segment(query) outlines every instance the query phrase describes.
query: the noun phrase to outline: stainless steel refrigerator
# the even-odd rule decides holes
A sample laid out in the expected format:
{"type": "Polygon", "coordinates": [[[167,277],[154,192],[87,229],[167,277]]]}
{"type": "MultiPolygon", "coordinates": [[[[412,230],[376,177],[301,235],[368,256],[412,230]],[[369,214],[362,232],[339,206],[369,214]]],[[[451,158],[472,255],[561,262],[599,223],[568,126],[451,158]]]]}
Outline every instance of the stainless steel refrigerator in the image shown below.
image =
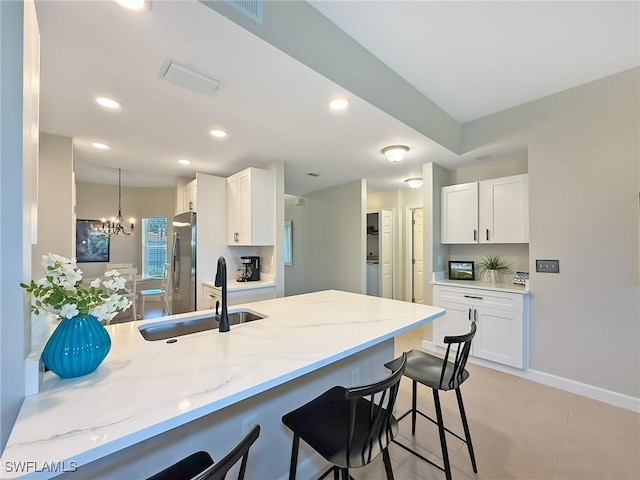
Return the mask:
{"type": "Polygon", "coordinates": [[[192,212],[175,215],[173,222],[173,240],[171,264],[172,296],[172,314],[196,311],[196,214],[192,212]]]}

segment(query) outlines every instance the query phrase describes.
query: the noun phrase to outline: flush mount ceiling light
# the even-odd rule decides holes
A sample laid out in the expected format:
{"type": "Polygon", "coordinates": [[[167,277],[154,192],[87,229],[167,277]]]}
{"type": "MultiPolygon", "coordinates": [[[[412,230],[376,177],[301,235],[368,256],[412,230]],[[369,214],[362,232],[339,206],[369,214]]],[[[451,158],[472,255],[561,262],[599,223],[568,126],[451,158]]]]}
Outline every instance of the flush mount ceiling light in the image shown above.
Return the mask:
{"type": "Polygon", "coordinates": [[[409,150],[409,147],[402,145],[394,145],[383,148],[381,152],[390,162],[394,163],[398,162],[404,158],[406,154],[409,150]]]}
{"type": "Polygon", "coordinates": [[[150,0],[116,0],[117,3],[126,8],[130,10],[138,11],[140,12],[148,10],[150,7],[150,0]]]}
{"type": "Polygon", "coordinates": [[[423,183],[423,182],[422,178],[410,178],[405,180],[409,187],[413,189],[417,189],[422,187],[423,183]]]}
{"type": "Polygon", "coordinates": [[[119,109],[121,106],[121,104],[115,100],[105,97],[97,97],[95,100],[98,104],[106,108],[111,109],[119,109]]]}
{"type": "Polygon", "coordinates": [[[110,145],[98,142],[95,142],[91,143],[91,146],[97,149],[103,150],[107,150],[111,148],[111,146],[110,145]]]}
{"type": "Polygon", "coordinates": [[[349,107],[350,105],[350,99],[349,99],[345,97],[337,97],[332,99],[331,99],[329,103],[329,107],[334,110],[343,110],[349,107]]]}
{"type": "Polygon", "coordinates": [[[179,159],[178,162],[179,163],[183,165],[188,165],[192,162],[190,160],[184,159],[179,159]]]}
{"type": "Polygon", "coordinates": [[[220,129],[214,129],[210,131],[210,133],[211,135],[218,138],[223,138],[227,136],[229,134],[225,131],[220,129]]]}

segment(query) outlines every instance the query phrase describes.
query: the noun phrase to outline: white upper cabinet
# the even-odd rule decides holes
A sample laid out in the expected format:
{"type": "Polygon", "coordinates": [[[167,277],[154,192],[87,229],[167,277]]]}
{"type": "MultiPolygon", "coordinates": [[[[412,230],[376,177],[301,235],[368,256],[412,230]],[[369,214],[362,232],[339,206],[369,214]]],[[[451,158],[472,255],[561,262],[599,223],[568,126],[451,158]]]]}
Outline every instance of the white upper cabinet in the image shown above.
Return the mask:
{"type": "Polygon", "coordinates": [[[227,179],[228,212],[227,217],[228,245],[274,245],[275,218],[274,176],[272,172],[251,167],[233,175],[227,179]]]}
{"type": "Polygon", "coordinates": [[[441,223],[441,243],[464,244],[473,244],[478,242],[478,182],[469,183],[442,187],[441,192],[441,206],[442,210],[441,223]]]}
{"type": "Polygon", "coordinates": [[[197,210],[197,179],[190,182],[184,187],[183,194],[183,212],[187,212],[191,211],[196,212],[197,210]]]}
{"type": "Polygon", "coordinates": [[[480,243],[527,243],[529,239],[528,194],[528,174],[523,174],[500,178],[487,180],[479,182],[479,237],[480,243]]]}
{"type": "Polygon", "coordinates": [[[500,243],[527,243],[529,235],[528,200],[528,174],[517,175],[445,187],[441,188],[441,243],[450,244],[500,243]]]}

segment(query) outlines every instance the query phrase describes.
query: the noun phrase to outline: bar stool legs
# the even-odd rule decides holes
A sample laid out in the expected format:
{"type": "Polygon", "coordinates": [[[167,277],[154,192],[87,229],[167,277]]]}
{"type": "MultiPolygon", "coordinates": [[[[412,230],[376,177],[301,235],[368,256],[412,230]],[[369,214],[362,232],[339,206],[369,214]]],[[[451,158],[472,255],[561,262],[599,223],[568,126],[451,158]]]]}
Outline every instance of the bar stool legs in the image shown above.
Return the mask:
{"type": "Polygon", "coordinates": [[[456,392],[457,401],[460,413],[464,431],[466,439],[466,442],[474,473],[477,473],[477,469],[476,462],[469,429],[466,415],[463,403],[462,396],[460,389],[458,388],[456,392]]]}
{"type": "Polygon", "coordinates": [[[451,480],[451,470],[449,460],[447,447],[446,442],[446,435],[438,391],[439,390],[433,390],[434,403],[441,446],[444,469],[447,480],[451,480]]]}

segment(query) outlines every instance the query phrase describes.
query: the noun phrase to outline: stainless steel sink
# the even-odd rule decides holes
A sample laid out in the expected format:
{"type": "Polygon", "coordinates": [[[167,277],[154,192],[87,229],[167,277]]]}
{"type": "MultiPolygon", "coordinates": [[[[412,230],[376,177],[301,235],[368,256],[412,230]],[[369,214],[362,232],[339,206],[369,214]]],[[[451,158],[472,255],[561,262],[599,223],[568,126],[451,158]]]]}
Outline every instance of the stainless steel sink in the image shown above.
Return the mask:
{"type": "MultiPolygon", "coordinates": [[[[172,322],[152,324],[139,329],[141,334],[147,341],[158,341],[191,334],[208,330],[217,329],[219,325],[219,315],[211,315],[199,318],[179,320],[172,322]]],[[[255,321],[266,317],[258,313],[247,310],[237,310],[228,312],[229,324],[234,325],[255,321]]]]}

